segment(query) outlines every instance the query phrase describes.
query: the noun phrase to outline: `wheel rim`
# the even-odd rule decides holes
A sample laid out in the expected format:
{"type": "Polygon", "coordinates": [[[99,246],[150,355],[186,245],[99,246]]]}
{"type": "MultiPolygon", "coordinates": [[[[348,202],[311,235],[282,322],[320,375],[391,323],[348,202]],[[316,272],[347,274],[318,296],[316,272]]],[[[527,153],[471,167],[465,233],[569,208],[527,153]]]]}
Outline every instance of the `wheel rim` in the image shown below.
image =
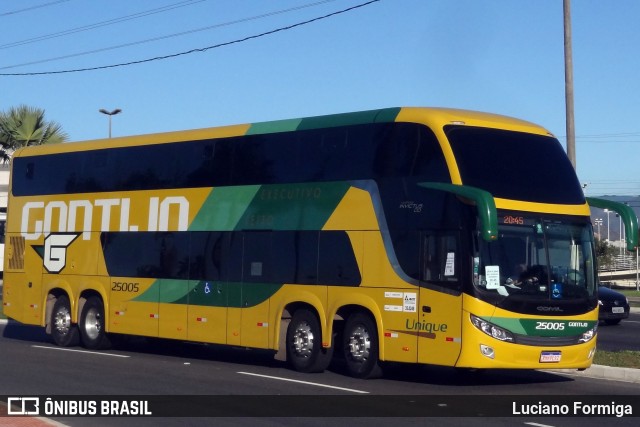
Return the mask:
{"type": "Polygon", "coordinates": [[[55,313],[54,320],[54,325],[56,332],[60,335],[65,335],[69,332],[71,325],[71,315],[69,309],[66,307],[62,307],[55,313]]]}
{"type": "Polygon", "coordinates": [[[296,356],[306,358],[310,357],[312,353],[314,341],[314,335],[310,325],[306,321],[297,326],[293,334],[291,343],[293,349],[296,356]]]}
{"type": "Polygon", "coordinates": [[[370,358],[371,350],[371,338],[368,330],[361,325],[358,325],[352,332],[349,337],[347,345],[349,354],[352,359],[359,362],[363,362],[370,358]]]}
{"type": "Polygon", "coordinates": [[[101,316],[98,310],[94,308],[90,308],[86,314],[85,319],[83,326],[86,336],[92,340],[94,340],[98,338],[101,332],[102,328],[101,316]]]}

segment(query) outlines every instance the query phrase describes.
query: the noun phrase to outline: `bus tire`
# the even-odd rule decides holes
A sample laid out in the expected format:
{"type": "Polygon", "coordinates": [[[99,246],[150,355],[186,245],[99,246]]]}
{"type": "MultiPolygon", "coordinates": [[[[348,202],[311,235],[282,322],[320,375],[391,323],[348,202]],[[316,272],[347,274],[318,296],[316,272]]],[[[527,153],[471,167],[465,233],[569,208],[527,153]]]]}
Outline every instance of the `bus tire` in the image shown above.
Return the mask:
{"type": "Polygon", "coordinates": [[[361,312],[357,312],[348,317],[344,327],[342,346],[348,374],[353,377],[362,379],[379,378],[382,374],[382,370],[379,363],[379,350],[377,328],[375,323],[369,315],[361,312]]]}
{"type": "Polygon", "coordinates": [[[64,347],[75,346],[79,343],[77,325],[73,324],[72,321],[70,301],[66,295],[61,295],[57,297],[52,309],[50,321],[51,329],[51,338],[56,345],[64,347]]]}
{"type": "Polygon", "coordinates": [[[305,309],[300,309],[295,312],[287,329],[286,340],[286,347],[287,361],[293,369],[299,372],[310,373],[322,372],[329,366],[333,352],[333,347],[325,348],[322,347],[322,333],[317,316],[309,310],[305,309]]]}
{"type": "Polygon", "coordinates": [[[83,307],[79,323],[80,336],[83,346],[89,349],[103,349],[110,345],[105,329],[105,323],[104,305],[101,299],[95,296],[91,296],[86,301],[83,307]]]}

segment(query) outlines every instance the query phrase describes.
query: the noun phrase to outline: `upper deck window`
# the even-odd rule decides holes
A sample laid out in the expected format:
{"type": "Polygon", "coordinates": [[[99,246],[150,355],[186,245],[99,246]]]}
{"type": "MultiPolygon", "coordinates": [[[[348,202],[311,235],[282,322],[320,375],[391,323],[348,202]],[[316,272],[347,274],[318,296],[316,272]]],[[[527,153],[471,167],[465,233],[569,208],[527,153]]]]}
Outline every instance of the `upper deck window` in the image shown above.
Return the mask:
{"type": "Polygon", "coordinates": [[[508,199],[542,203],[583,204],[585,200],[581,187],[574,170],[560,143],[553,137],[496,129],[451,125],[444,128],[453,149],[463,184],[480,188],[490,192],[496,197],[508,199]]]}

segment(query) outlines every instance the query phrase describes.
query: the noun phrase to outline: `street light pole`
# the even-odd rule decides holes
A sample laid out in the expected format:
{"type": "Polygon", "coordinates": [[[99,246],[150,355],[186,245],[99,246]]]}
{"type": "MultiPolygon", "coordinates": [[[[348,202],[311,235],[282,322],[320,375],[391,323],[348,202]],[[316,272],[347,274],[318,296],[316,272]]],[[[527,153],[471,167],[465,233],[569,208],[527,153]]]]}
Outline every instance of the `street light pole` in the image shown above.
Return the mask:
{"type": "Polygon", "coordinates": [[[598,239],[602,239],[600,228],[602,224],[603,220],[600,218],[596,218],[595,220],[595,224],[596,224],[598,228],[597,227],[598,233],[597,231],[598,237],[598,239]]]}
{"type": "MultiPolygon", "coordinates": [[[[622,217],[620,217],[621,238],[621,254],[624,255],[626,254],[625,244],[626,240],[626,228],[623,226],[622,221],[622,217]]],[[[624,204],[628,206],[628,202],[624,202],[624,204]]]]}
{"type": "Polygon", "coordinates": [[[619,230],[620,248],[620,255],[623,255],[623,239],[622,235],[623,231],[622,222],[622,218],[620,215],[616,215],[619,217],[619,230]]]}
{"type": "Polygon", "coordinates": [[[609,215],[611,211],[607,209],[604,209],[604,211],[607,215],[607,243],[611,242],[610,241],[610,230],[609,223],[610,223],[609,219],[609,215]]]}
{"type": "Polygon", "coordinates": [[[120,113],[123,111],[120,109],[115,109],[111,111],[108,111],[104,109],[100,109],[99,112],[109,116],[109,138],[111,138],[112,134],[111,130],[112,128],[112,116],[120,113]]]}

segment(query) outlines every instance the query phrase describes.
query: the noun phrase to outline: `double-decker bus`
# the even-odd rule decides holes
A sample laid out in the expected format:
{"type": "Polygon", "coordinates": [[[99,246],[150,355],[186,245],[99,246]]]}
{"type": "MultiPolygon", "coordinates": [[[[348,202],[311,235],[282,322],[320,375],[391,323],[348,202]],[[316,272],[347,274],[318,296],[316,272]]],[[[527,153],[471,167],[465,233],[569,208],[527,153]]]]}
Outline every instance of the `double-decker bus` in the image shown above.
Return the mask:
{"type": "Polygon", "coordinates": [[[55,343],[64,346],[81,344],[90,349],[106,347],[113,333],[285,351],[288,363],[299,372],[324,371],[334,357],[343,359],[349,375],[364,378],[380,375],[382,361],[470,368],[588,368],[594,355],[598,317],[597,281],[590,204],[619,211],[625,221],[629,248],[637,244],[637,216],[626,206],[593,198],[588,202],[561,144],[547,130],[528,122],[497,115],[451,109],[395,108],[364,112],[26,148],[16,151],[12,161],[5,260],[4,313],[17,321],[45,327],[55,343]]]}

